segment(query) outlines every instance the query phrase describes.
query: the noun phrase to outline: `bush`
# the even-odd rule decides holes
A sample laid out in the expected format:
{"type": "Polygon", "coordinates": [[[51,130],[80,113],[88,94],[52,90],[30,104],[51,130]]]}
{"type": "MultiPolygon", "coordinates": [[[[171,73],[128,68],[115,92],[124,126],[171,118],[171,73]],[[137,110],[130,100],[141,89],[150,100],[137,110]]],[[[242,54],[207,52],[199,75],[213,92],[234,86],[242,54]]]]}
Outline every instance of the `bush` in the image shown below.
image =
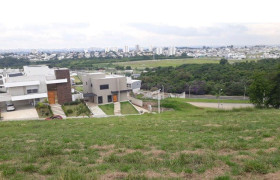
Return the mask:
{"type": "Polygon", "coordinates": [[[66,112],[68,113],[66,114],[72,114],[73,112],[73,110],[72,109],[68,109],[66,112]]]}

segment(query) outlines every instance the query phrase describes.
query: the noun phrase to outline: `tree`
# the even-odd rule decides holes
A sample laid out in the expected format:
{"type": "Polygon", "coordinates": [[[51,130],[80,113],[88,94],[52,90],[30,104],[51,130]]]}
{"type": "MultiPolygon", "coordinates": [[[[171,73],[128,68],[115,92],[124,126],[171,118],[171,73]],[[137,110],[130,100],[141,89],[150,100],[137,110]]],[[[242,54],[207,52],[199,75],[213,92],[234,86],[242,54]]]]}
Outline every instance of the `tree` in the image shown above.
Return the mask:
{"type": "Polygon", "coordinates": [[[271,89],[270,90],[268,93],[268,98],[267,103],[275,108],[279,108],[280,106],[280,65],[277,72],[271,75],[272,78],[270,80],[271,89]]]}
{"type": "Polygon", "coordinates": [[[223,57],[220,61],[221,66],[222,65],[224,65],[228,64],[228,60],[224,58],[223,57]]]}
{"type": "Polygon", "coordinates": [[[126,70],[131,70],[132,69],[131,66],[126,66],[126,70]]]}
{"type": "Polygon", "coordinates": [[[267,79],[267,74],[263,72],[257,72],[259,73],[255,73],[252,79],[253,79],[253,81],[249,87],[249,95],[250,101],[258,107],[267,107],[269,106],[268,101],[268,95],[270,91],[270,82],[268,78],[267,79]]]}

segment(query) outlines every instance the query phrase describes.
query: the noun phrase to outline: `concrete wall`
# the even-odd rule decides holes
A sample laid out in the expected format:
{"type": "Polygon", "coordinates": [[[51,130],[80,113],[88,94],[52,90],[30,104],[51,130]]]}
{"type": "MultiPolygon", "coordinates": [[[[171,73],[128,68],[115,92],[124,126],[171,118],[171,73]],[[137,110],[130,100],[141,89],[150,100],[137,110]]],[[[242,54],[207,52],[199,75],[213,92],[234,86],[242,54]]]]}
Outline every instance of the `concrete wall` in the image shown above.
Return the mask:
{"type": "Polygon", "coordinates": [[[72,101],[77,101],[75,100],[83,99],[83,94],[72,94],[72,101]]]}
{"type": "Polygon", "coordinates": [[[132,104],[142,107],[143,105],[143,101],[138,99],[136,99],[132,97],[128,97],[128,100],[130,100],[132,104]]]}

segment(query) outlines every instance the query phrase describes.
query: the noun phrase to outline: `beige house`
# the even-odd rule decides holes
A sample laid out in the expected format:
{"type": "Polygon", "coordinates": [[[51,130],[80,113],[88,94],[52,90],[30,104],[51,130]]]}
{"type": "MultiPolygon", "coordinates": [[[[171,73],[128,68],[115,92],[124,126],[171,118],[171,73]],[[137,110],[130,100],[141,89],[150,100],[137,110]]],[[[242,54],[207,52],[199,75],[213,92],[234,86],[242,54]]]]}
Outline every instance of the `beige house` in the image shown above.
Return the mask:
{"type": "Polygon", "coordinates": [[[103,73],[88,73],[82,75],[83,87],[83,93],[85,100],[96,103],[97,104],[105,104],[115,102],[127,101],[128,91],[130,91],[127,87],[127,80],[125,76],[115,75],[107,75],[103,73]]]}

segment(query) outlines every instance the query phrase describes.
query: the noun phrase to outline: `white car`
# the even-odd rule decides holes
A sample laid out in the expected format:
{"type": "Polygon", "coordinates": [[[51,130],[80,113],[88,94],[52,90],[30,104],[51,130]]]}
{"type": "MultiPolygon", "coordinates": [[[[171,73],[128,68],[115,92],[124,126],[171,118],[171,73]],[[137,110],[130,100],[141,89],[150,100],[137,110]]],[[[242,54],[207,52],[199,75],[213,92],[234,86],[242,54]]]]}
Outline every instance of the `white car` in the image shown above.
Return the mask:
{"type": "Polygon", "coordinates": [[[7,104],[6,102],[7,111],[14,111],[15,109],[14,104],[10,102],[8,102],[7,104]]]}

